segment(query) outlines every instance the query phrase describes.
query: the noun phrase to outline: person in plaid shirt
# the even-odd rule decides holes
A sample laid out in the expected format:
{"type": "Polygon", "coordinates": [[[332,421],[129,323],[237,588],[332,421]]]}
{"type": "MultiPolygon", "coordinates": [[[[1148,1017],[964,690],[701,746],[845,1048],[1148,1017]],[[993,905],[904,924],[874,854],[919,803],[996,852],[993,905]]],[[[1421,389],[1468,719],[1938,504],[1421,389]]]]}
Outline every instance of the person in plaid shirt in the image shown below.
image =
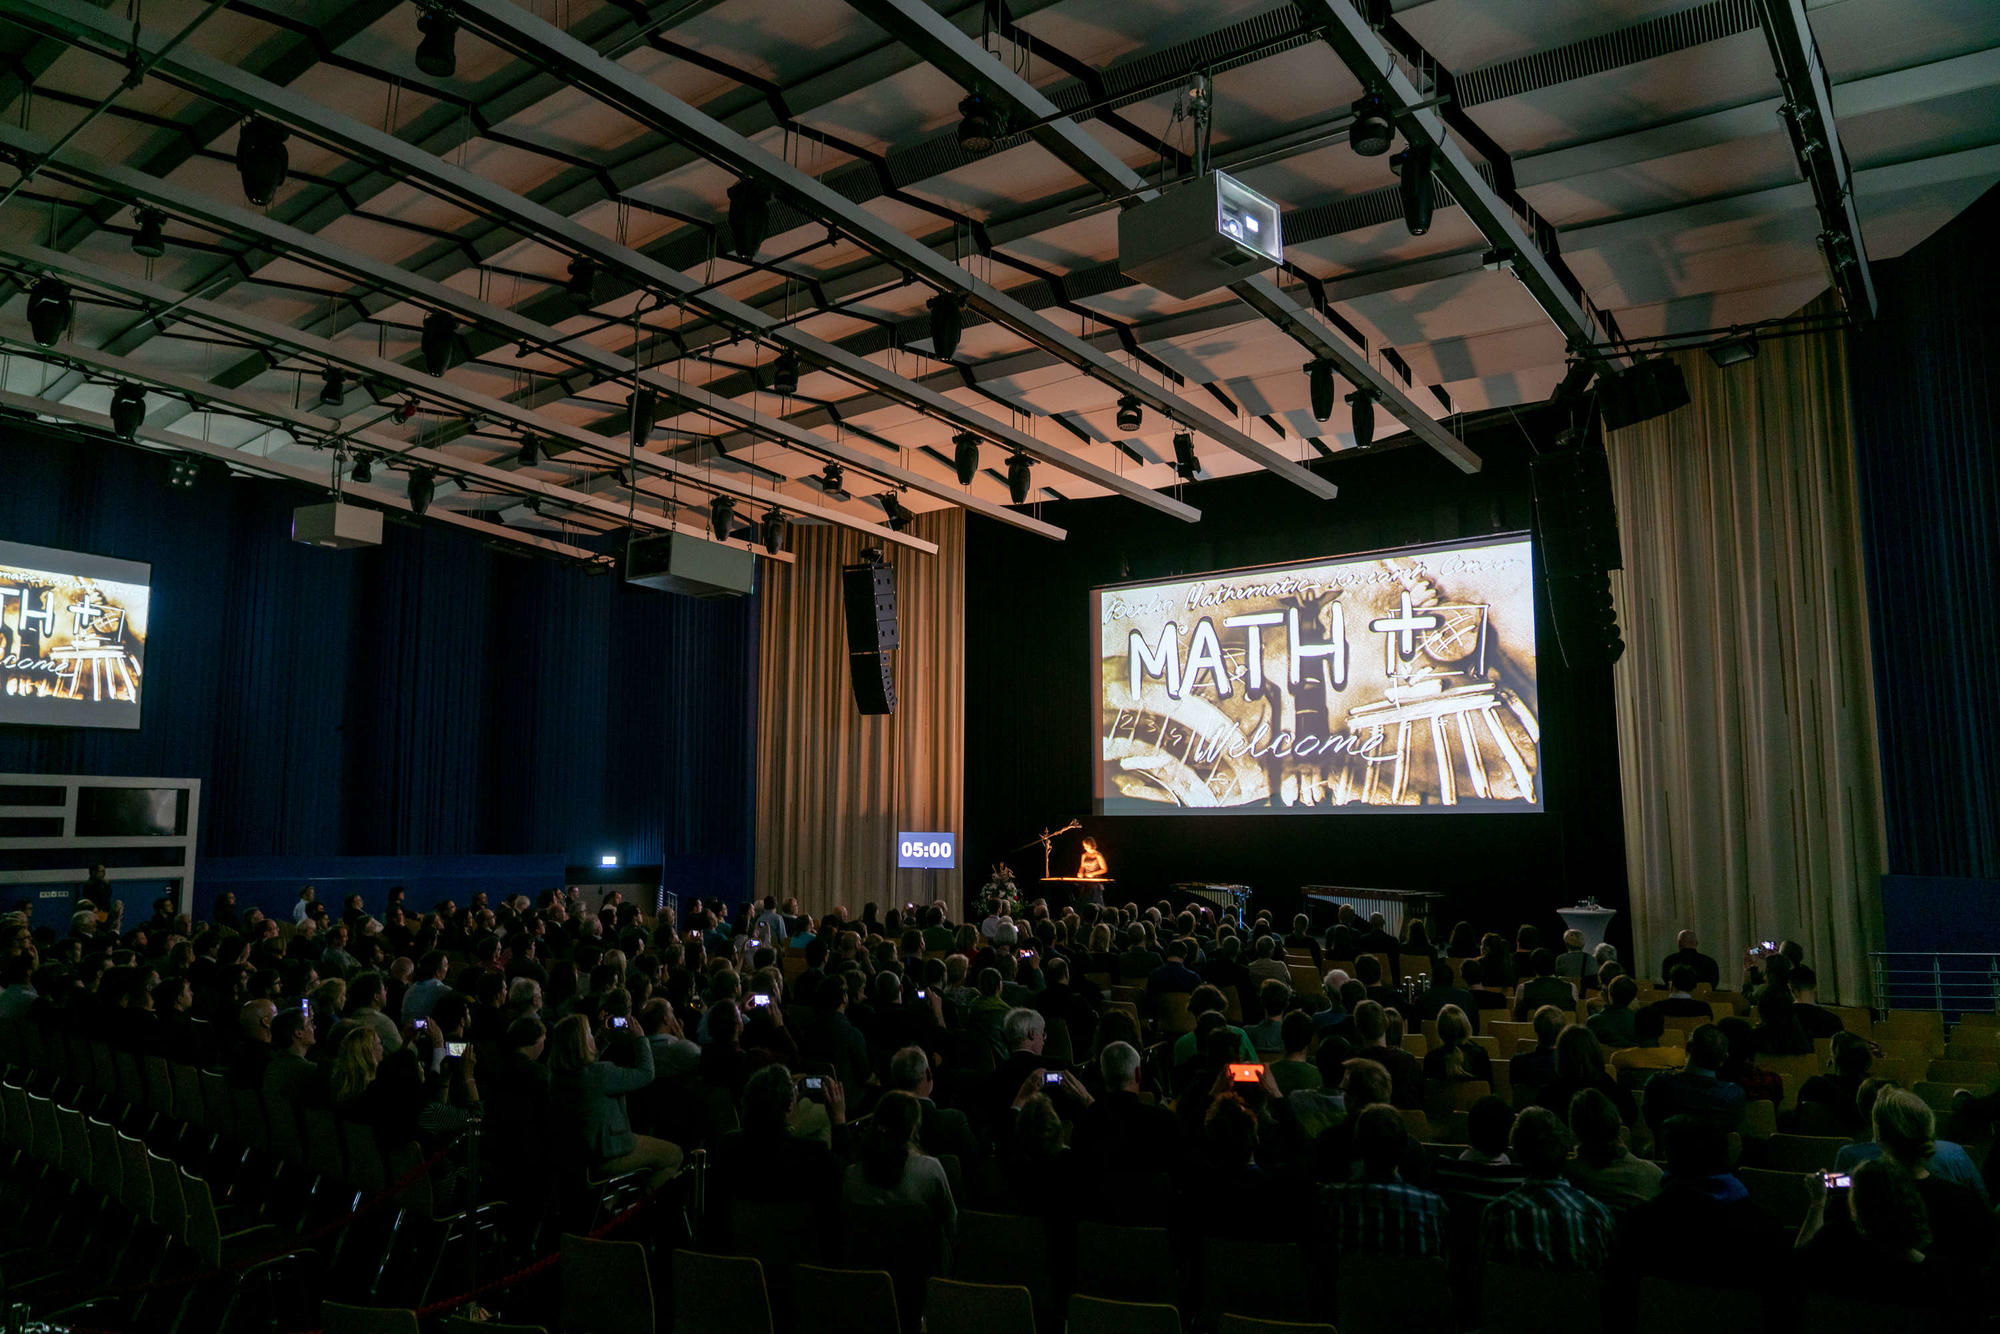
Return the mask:
{"type": "Polygon", "coordinates": [[[1399,1171],[1408,1135],[1402,1116],[1392,1105],[1376,1104],[1360,1112],[1351,1146],[1362,1167],[1357,1181],[1329,1187],[1324,1196],[1338,1251],[1415,1259],[1444,1255],[1446,1206],[1439,1195],[1401,1181],[1399,1171]]]}
{"type": "Polygon", "coordinates": [[[1614,1230],[1613,1213],[1603,1204],[1570,1184],[1564,1177],[1568,1149],[1566,1131],[1553,1112],[1539,1107],[1524,1111],[1513,1126],[1512,1158],[1528,1172],[1526,1184],[1489,1205],[1481,1221],[1481,1250],[1485,1261],[1539,1269],[1595,1271],[1602,1269],[1610,1254],[1614,1230]]]}

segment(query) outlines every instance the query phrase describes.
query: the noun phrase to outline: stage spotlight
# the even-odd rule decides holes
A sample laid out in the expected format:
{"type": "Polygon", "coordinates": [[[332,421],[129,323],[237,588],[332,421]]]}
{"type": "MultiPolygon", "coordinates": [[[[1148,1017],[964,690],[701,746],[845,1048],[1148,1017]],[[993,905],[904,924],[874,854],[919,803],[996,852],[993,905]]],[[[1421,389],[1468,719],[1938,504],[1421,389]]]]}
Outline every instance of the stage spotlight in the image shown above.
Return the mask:
{"type": "Polygon", "coordinates": [[[716,541],[728,541],[734,524],[736,501],[727,495],[717,495],[711,501],[709,507],[712,532],[716,541]]]}
{"type": "Polygon", "coordinates": [[[1328,420],[1332,414],[1336,398],[1336,385],[1334,367],[1331,361],[1321,359],[1310,363],[1304,368],[1309,378],[1309,391],[1312,417],[1322,423],[1328,420]]]}
{"type": "Polygon", "coordinates": [[[267,206],[284,182],[288,171],[287,130],[276,122],[254,114],[241,127],[236,154],[236,163],[246,198],[254,205],[267,206]]]}
{"type": "Polygon", "coordinates": [[[894,532],[906,532],[915,516],[903,504],[894,492],[881,492],[876,498],[887,518],[888,525],[894,532]]]}
{"type": "Polygon", "coordinates": [[[1409,234],[1422,237],[1429,230],[1435,207],[1434,159],[1433,150],[1427,145],[1413,145],[1391,161],[1400,173],[1399,191],[1403,215],[1409,234]]]}
{"type": "Polygon", "coordinates": [[[339,369],[329,365],[323,371],[322,385],[319,391],[318,400],[319,405],[336,409],[342,406],[346,390],[344,373],[339,369]]]}
{"type": "Polygon", "coordinates": [[[415,515],[421,517],[427,510],[435,496],[436,478],[432,470],[420,468],[412,471],[408,478],[407,496],[411,511],[415,515]]]}
{"type": "Polygon", "coordinates": [[[1346,401],[1350,407],[1352,428],[1357,448],[1367,448],[1372,444],[1374,429],[1374,392],[1362,387],[1347,396],[1346,401]]]}
{"type": "Polygon", "coordinates": [[[433,312],[423,319],[420,337],[420,352],[425,372],[434,377],[440,377],[450,365],[457,322],[449,315],[442,312],[433,312]]]}
{"type": "Polygon", "coordinates": [[[954,435],[954,466],[961,485],[970,485],[978,473],[980,461],[980,438],[968,431],[954,435]]]}
{"type": "Polygon", "coordinates": [[[1752,360],[1757,356],[1759,348],[1758,341],[1754,334],[1745,332],[1732,335],[1707,346],[1706,353],[1717,367],[1726,367],[1752,360]]]}
{"type": "Polygon", "coordinates": [[[1175,471],[1183,480],[1191,482],[1198,479],[1200,465],[1191,434],[1184,431],[1175,433],[1173,440],[1175,455],[1175,471]]]}
{"type": "Polygon", "coordinates": [[[931,337],[935,356],[942,360],[951,360],[958,346],[962,325],[961,312],[955,297],[948,295],[938,295],[927,302],[931,337]]]}
{"type": "Polygon", "coordinates": [[[587,309],[593,304],[596,281],[596,262],[588,256],[578,256],[571,259],[564,288],[566,294],[582,309],[587,309]]]}
{"type": "Polygon", "coordinates": [[[420,409],[418,402],[413,399],[406,399],[395,407],[392,414],[395,421],[399,424],[406,424],[414,418],[420,409]]]}
{"type": "Polygon", "coordinates": [[[843,502],[851,497],[844,487],[844,471],[840,464],[831,461],[825,464],[817,481],[824,494],[830,499],[843,502]]]}
{"type": "Polygon", "coordinates": [[[634,390],[629,399],[628,437],[634,450],[642,449],[647,445],[656,415],[656,396],[650,388],[641,387],[634,390]]]}
{"type": "Polygon", "coordinates": [[[415,63],[420,72],[435,78],[451,78],[456,70],[455,38],[459,25],[458,19],[440,6],[427,6],[419,16],[417,24],[421,37],[415,52],[415,63]]]}
{"type": "Polygon", "coordinates": [[[129,440],[134,438],[138,429],[145,419],[145,400],[144,391],[132,383],[126,382],[117,386],[111,401],[109,414],[115,431],[120,437],[129,440]]]}
{"type": "Polygon", "coordinates": [[[541,448],[539,438],[531,434],[522,438],[517,458],[517,465],[523,468],[531,468],[540,464],[541,448]]]}
{"type": "Polygon", "coordinates": [[[963,150],[974,155],[983,155],[993,150],[1004,131],[1004,112],[991,104],[982,92],[974,91],[960,102],[961,121],[957,131],[957,140],[963,150]]]}
{"type": "Polygon", "coordinates": [[[36,343],[45,347],[53,346],[63,336],[71,321],[74,308],[74,298],[68,285],[52,275],[45,275],[36,282],[30,291],[27,314],[32,335],[36,343]]]}
{"type": "Polygon", "coordinates": [[[786,515],[775,507],[763,514],[760,524],[761,538],[766,551],[775,554],[782,550],[785,546],[789,521],[786,515]]]}
{"type": "Polygon", "coordinates": [[[1368,93],[1352,104],[1350,111],[1353,119],[1348,132],[1350,147],[1356,154],[1368,157],[1379,156],[1387,152],[1394,140],[1394,133],[1383,98],[1377,93],[1368,93]]]}
{"type": "Polygon", "coordinates": [[[1032,461],[1026,454],[1017,452],[1010,457],[1007,466],[1007,478],[1011,502],[1018,505],[1026,502],[1030,494],[1032,475],[1032,461]]]}
{"type": "Polygon", "coordinates": [[[1143,421],[1143,405],[1137,397],[1132,395],[1126,395],[1119,398],[1116,420],[1117,427],[1123,431],[1134,432],[1140,429],[1143,421]]]}
{"type": "Polygon", "coordinates": [[[198,482],[200,471],[200,460],[191,456],[183,455],[175,458],[170,466],[169,484],[173,488],[183,490],[192,490],[198,482]]]}
{"type": "Polygon", "coordinates": [[[795,396],[798,391],[800,369],[797,354],[789,349],[780,353],[773,364],[771,376],[772,391],[782,396],[795,396]]]}
{"type": "Polygon", "coordinates": [[[157,210],[149,208],[139,208],[137,212],[137,227],[131,245],[133,252],[143,257],[160,258],[165,254],[164,226],[165,216],[157,210]]]}
{"type": "Polygon", "coordinates": [[[738,258],[747,261],[754,258],[766,240],[770,225],[771,191],[756,180],[743,179],[728,189],[728,226],[733,252],[738,258]]]}
{"type": "Polygon", "coordinates": [[[351,470],[350,481],[356,484],[366,485],[372,483],[372,459],[368,456],[364,455],[357,458],[351,470]]]}

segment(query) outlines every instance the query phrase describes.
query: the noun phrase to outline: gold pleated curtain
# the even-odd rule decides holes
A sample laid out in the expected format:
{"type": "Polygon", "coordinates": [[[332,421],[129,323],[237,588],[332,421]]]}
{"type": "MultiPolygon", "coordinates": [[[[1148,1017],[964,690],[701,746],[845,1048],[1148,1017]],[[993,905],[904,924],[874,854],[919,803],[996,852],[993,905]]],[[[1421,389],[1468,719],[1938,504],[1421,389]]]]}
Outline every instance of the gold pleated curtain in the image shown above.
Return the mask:
{"type": "Polygon", "coordinates": [[[1693,401],[1680,411],[1610,434],[1608,445],[1626,568],[1613,586],[1628,651],[1615,669],[1629,887],[1640,970],[1656,970],[1681,929],[1693,926],[1733,986],[1747,945],[1761,939],[1797,938],[1819,975],[1822,1000],[1867,1001],[1866,953],[1880,940],[1879,877],[1885,869],[1885,845],[1844,341],[1829,334],[1767,341],[1752,362],[1719,369],[1700,351],[1678,355],[1693,401]]]}
{"type": "Polygon", "coordinates": [[[959,903],[959,871],[895,870],[898,831],[959,831],[962,810],[964,710],[964,512],[953,507],[919,515],[910,532],[938,544],[935,556],[891,545],[884,548],[896,573],[900,644],[893,656],[898,705],[894,715],[863,717],[851,693],[840,567],[859,560],[862,536],[830,525],[793,528],[793,565],[766,564],[761,606],[755,883],[758,895],[797,896],[803,910],[817,914],[840,902],[855,916],[871,900],[883,910],[937,894],[959,903]]]}

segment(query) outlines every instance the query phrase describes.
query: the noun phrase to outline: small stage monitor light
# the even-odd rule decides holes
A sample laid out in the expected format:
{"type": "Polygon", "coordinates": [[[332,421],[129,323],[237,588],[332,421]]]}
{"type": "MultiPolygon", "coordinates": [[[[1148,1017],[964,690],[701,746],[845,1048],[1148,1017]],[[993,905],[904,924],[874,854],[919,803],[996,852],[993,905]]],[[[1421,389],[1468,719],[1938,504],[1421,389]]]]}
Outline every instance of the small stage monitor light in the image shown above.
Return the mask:
{"type": "Polygon", "coordinates": [[[1283,262],[1282,214],[1278,205],[1218,170],[1171,188],[1158,197],[1122,211],[1118,220],[1120,268],[1127,275],[1175,297],[1192,298],[1283,262]]]}

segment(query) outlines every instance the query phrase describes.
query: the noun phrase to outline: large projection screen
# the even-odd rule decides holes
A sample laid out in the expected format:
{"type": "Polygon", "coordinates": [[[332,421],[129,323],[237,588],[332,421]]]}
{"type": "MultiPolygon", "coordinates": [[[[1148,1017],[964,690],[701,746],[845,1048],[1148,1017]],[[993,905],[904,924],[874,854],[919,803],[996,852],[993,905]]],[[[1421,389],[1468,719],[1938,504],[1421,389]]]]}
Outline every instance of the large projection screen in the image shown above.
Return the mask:
{"type": "Polygon", "coordinates": [[[1542,809],[1532,549],[1522,534],[1097,588],[1091,594],[1100,695],[1096,805],[1100,815],[1408,812],[1532,812],[1542,809]]]}
{"type": "Polygon", "coordinates": [[[140,727],[149,610],[151,566],[87,554],[0,541],[0,723],[128,729],[140,727]]]}

